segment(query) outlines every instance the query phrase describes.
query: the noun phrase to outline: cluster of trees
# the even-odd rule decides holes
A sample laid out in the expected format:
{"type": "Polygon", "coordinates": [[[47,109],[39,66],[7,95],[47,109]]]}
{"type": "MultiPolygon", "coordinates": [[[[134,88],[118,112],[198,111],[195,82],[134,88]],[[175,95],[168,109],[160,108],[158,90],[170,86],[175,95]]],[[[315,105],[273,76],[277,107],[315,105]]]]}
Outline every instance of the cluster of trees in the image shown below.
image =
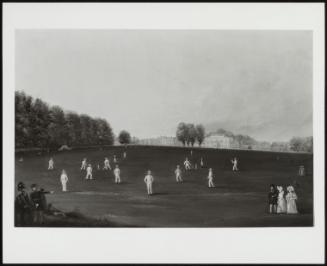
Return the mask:
{"type": "Polygon", "coordinates": [[[194,124],[181,122],[178,125],[176,133],[176,138],[184,145],[191,146],[189,145],[194,146],[195,142],[199,142],[198,143],[200,147],[205,138],[205,131],[204,126],[200,124],[195,126],[194,124]]]}
{"type": "Polygon", "coordinates": [[[289,144],[292,151],[303,152],[313,152],[313,137],[311,136],[309,137],[294,137],[290,140],[289,144]]]}
{"type": "Polygon", "coordinates": [[[90,145],[112,145],[114,142],[114,135],[111,126],[105,119],[97,118],[91,118],[90,116],[83,114],[80,115],[74,112],[64,112],[60,106],[51,106],[39,99],[34,99],[23,92],[15,91],[15,142],[16,148],[56,148],[65,145],[71,146],[90,145]]]}

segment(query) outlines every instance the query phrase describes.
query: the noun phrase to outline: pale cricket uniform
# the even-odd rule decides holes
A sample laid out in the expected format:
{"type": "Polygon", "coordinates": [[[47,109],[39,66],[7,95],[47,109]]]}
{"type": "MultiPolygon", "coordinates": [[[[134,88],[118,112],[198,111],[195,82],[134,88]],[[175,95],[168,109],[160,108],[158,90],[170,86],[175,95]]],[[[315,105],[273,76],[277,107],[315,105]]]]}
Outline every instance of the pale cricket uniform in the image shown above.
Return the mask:
{"type": "Polygon", "coordinates": [[[147,191],[148,195],[152,194],[153,193],[152,189],[152,185],[154,180],[153,176],[148,174],[148,175],[145,176],[144,181],[145,182],[147,187],[147,191]]]}
{"type": "Polygon", "coordinates": [[[113,159],[114,164],[115,163],[117,163],[117,158],[115,156],[113,159]]]}
{"type": "Polygon", "coordinates": [[[60,180],[62,185],[62,191],[65,192],[67,191],[67,186],[68,178],[66,174],[61,174],[60,180]]]}
{"type": "Polygon", "coordinates": [[[109,160],[110,159],[106,159],[104,162],[104,168],[102,169],[109,170],[107,169],[111,170],[111,168],[109,160]]]}
{"type": "Polygon", "coordinates": [[[235,160],[232,160],[233,167],[232,170],[234,171],[238,171],[237,165],[238,163],[237,159],[233,159],[235,160]]]}
{"type": "Polygon", "coordinates": [[[186,170],[190,170],[191,169],[191,165],[190,161],[186,160],[185,159],[184,164],[186,170]]]}
{"type": "Polygon", "coordinates": [[[123,158],[126,159],[127,155],[127,153],[125,151],[123,154],[123,158]]]}
{"type": "Polygon", "coordinates": [[[211,171],[209,171],[208,178],[208,187],[210,188],[211,187],[215,187],[214,183],[213,182],[213,172],[211,171]]]}
{"type": "Polygon", "coordinates": [[[87,161],[85,160],[82,161],[81,170],[86,170],[87,165],[87,161]]]}
{"type": "Polygon", "coordinates": [[[86,168],[87,174],[85,179],[93,179],[92,174],[92,168],[93,167],[89,166],[86,168]]]}
{"type": "Polygon", "coordinates": [[[121,182],[120,175],[120,169],[118,168],[116,168],[114,169],[115,183],[120,183],[121,182]]]}
{"type": "Polygon", "coordinates": [[[182,178],[182,172],[180,168],[177,168],[175,171],[176,178],[176,182],[182,182],[183,181],[182,178]]]}
{"type": "Polygon", "coordinates": [[[51,158],[49,161],[48,168],[48,170],[53,170],[54,168],[54,162],[51,158]]]}
{"type": "Polygon", "coordinates": [[[200,166],[203,167],[204,165],[204,163],[202,158],[201,157],[200,166]]]}

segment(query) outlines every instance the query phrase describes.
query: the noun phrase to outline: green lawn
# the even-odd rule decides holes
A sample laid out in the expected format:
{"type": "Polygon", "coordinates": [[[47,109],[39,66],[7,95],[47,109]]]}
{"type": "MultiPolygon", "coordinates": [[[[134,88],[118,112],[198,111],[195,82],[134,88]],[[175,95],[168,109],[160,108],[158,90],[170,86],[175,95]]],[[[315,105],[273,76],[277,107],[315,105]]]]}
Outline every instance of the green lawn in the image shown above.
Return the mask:
{"type": "Polygon", "coordinates": [[[194,148],[192,157],[189,148],[156,147],[146,146],[127,146],[127,160],[121,160],[124,147],[116,147],[101,149],[76,150],[53,153],[48,155],[24,155],[24,162],[16,161],[15,184],[22,180],[29,187],[32,183],[36,183],[47,190],[54,190],[55,193],[47,196],[48,202],[53,204],[57,208],[65,212],[76,211],[88,217],[106,219],[124,226],[167,227],[237,227],[278,226],[313,226],[313,197],[312,154],[279,153],[250,151],[238,151],[194,148]],[[267,213],[267,195],[270,183],[286,186],[297,182],[296,192],[299,199],[297,203],[300,214],[296,215],[272,215],[267,213]],[[118,185],[114,183],[114,178],[111,172],[93,169],[95,180],[84,180],[85,173],[79,170],[83,158],[87,157],[95,167],[98,162],[102,165],[105,157],[110,157],[111,165],[113,154],[118,156],[123,183],[118,185]],[[192,162],[198,162],[203,156],[206,167],[212,167],[214,172],[216,188],[211,189],[207,187],[207,168],[189,171],[183,174],[184,184],[175,183],[174,170],[177,164],[181,165],[186,156],[190,158],[192,162]],[[153,196],[147,197],[146,188],[143,181],[145,173],[148,169],[152,170],[155,179],[153,196]],[[66,169],[69,179],[68,187],[69,192],[61,193],[60,174],[63,168],[66,169]],[[234,174],[231,170],[232,166],[230,160],[234,156],[238,156],[240,172],[234,174]],[[304,164],[308,174],[304,177],[297,176],[298,166],[304,164]],[[55,171],[47,171],[49,156],[53,156],[55,163],[55,171]]]}

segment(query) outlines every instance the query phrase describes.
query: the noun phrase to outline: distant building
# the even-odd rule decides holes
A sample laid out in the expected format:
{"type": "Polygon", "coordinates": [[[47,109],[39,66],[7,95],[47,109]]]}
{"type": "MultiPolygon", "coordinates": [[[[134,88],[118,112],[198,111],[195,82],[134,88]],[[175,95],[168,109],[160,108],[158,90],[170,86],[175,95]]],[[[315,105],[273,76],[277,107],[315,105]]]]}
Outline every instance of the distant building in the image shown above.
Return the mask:
{"type": "Polygon", "coordinates": [[[232,140],[232,138],[223,135],[213,134],[208,136],[207,136],[201,146],[205,147],[216,148],[224,148],[226,149],[231,148],[232,140]]]}
{"type": "Polygon", "coordinates": [[[181,143],[175,138],[177,137],[172,137],[160,136],[162,137],[144,139],[140,139],[138,142],[138,144],[143,145],[151,145],[168,146],[181,146],[181,143]]]}

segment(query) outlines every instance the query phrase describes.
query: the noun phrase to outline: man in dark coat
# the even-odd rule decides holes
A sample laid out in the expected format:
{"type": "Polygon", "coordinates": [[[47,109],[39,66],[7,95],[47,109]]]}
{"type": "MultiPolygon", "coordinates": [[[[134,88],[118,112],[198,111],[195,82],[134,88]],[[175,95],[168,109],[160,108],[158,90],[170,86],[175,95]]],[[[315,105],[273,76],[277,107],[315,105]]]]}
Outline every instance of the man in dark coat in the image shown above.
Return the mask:
{"type": "Polygon", "coordinates": [[[17,188],[19,193],[18,194],[15,199],[15,225],[18,226],[25,226],[29,225],[30,221],[32,205],[28,195],[25,191],[25,187],[24,183],[20,182],[19,181],[17,188]]]}
{"type": "Polygon", "coordinates": [[[268,194],[269,213],[276,213],[277,211],[277,205],[278,193],[276,188],[274,184],[271,184],[270,186],[270,190],[268,194]]]}
{"type": "Polygon", "coordinates": [[[30,198],[33,204],[33,222],[37,224],[43,224],[44,222],[44,212],[47,208],[47,204],[45,194],[54,192],[46,191],[43,189],[37,190],[38,186],[36,184],[32,184],[31,189],[32,187],[32,191],[30,195],[30,198]]]}

